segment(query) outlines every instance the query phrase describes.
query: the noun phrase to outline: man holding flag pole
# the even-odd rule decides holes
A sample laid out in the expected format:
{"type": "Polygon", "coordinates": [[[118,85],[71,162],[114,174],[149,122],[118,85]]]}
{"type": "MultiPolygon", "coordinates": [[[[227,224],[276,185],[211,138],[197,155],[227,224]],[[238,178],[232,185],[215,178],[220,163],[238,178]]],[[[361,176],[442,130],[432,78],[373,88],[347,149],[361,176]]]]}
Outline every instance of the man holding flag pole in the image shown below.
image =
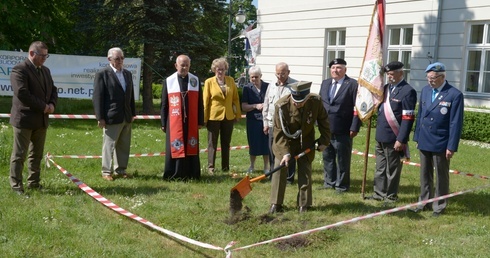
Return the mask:
{"type": "Polygon", "coordinates": [[[364,171],[362,185],[361,189],[362,193],[362,198],[364,198],[365,190],[369,144],[370,138],[371,116],[383,99],[383,76],[381,72],[382,70],[383,58],[383,40],[385,29],[385,0],[376,0],[367,41],[364,58],[358,80],[358,89],[356,101],[356,110],[359,117],[362,121],[368,121],[368,127],[366,139],[366,149],[364,157],[364,171]]]}

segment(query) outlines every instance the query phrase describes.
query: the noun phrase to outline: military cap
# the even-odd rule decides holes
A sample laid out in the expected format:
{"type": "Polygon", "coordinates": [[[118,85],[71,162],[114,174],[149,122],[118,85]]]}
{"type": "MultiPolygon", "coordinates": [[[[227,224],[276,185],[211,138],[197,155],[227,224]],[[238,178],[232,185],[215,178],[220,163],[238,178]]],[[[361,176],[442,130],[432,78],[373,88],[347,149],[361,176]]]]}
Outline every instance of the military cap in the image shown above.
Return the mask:
{"type": "Polygon", "coordinates": [[[384,66],[385,73],[386,72],[398,70],[402,68],[403,68],[404,64],[401,62],[397,61],[393,61],[384,66]]]}
{"type": "Polygon", "coordinates": [[[297,102],[301,102],[305,100],[306,96],[310,93],[310,90],[312,82],[303,81],[299,81],[294,83],[288,84],[289,89],[290,89],[293,100],[293,101],[297,102]]]}
{"type": "Polygon", "coordinates": [[[435,62],[437,63],[433,63],[428,66],[425,71],[427,73],[432,71],[437,72],[444,72],[446,69],[444,64],[439,62],[435,62]]]}
{"type": "Polygon", "coordinates": [[[329,68],[330,67],[333,65],[339,64],[342,65],[347,65],[347,63],[344,59],[340,58],[335,58],[337,59],[333,59],[329,64],[329,68]]]}

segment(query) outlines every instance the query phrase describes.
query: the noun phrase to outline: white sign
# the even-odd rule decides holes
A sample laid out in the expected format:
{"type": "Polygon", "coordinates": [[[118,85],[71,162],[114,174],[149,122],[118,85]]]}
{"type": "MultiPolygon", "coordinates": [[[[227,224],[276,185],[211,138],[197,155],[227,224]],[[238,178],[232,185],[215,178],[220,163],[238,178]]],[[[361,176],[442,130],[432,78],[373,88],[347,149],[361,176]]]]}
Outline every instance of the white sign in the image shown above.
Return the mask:
{"type": "MultiPolygon", "coordinates": [[[[58,97],[64,98],[91,99],[93,94],[93,84],[95,73],[109,66],[109,61],[106,57],[82,56],[50,54],[44,65],[49,68],[55,85],[58,89],[58,97]]],[[[28,52],[0,51],[0,96],[13,96],[13,91],[10,80],[10,74],[15,65],[24,61],[28,57],[28,52]]],[[[124,68],[128,70],[132,73],[135,99],[139,100],[139,90],[141,70],[141,58],[124,58],[124,68]]]]}

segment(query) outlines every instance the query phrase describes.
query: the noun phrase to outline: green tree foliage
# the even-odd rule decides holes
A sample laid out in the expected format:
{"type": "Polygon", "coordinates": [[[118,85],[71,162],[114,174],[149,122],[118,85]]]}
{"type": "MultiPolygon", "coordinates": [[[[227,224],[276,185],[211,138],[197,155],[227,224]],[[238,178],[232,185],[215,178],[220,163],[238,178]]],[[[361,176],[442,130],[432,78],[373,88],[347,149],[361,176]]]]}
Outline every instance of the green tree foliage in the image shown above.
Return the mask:
{"type": "MultiPolygon", "coordinates": [[[[253,28],[257,28],[255,24],[257,18],[256,13],[257,12],[256,7],[252,5],[252,1],[242,0],[233,0],[232,3],[232,10],[231,17],[232,15],[231,52],[229,54],[232,58],[229,59],[230,65],[230,76],[238,79],[240,75],[249,64],[245,58],[245,41],[241,35],[244,36],[244,32],[249,25],[253,25],[253,28]],[[246,21],[242,24],[238,23],[235,19],[235,15],[238,11],[240,6],[241,6],[246,15],[246,21]]],[[[226,17],[224,22],[228,24],[228,17],[226,17]]]]}
{"type": "Polygon", "coordinates": [[[74,25],[74,21],[70,19],[70,15],[77,9],[76,0],[50,1],[14,0],[3,0],[0,4],[0,17],[2,17],[2,22],[0,22],[0,49],[5,50],[27,50],[31,42],[38,40],[45,41],[48,45],[51,53],[62,53],[66,54],[71,53],[74,49],[76,37],[72,29],[74,25]]]}
{"type": "MultiPolygon", "coordinates": [[[[191,71],[203,80],[211,76],[210,66],[213,59],[228,55],[227,49],[229,6],[226,0],[137,0],[133,1],[119,0],[55,0],[49,1],[5,0],[0,5],[0,13],[4,19],[0,26],[0,50],[26,49],[33,40],[42,40],[49,44],[50,53],[81,55],[105,56],[109,48],[117,46],[123,49],[127,57],[140,57],[143,61],[142,81],[143,113],[153,113],[152,83],[160,83],[168,76],[175,72],[175,58],[182,53],[191,56],[191,71]]],[[[233,16],[238,10],[240,4],[247,13],[247,22],[238,25],[233,17],[232,37],[239,35],[244,28],[256,20],[256,11],[249,0],[232,0],[233,16]]],[[[245,64],[244,59],[243,40],[233,40],[232,56],[238,56],[232,60],[231,66],[234,71],[242,71],[245,64]]]]}
{"type": "Polygon", "coordinates": [[[77,12],[79,21],[76,30],[85,35],[95,48],[91,50],[88,44],[83,52],[87,54],[103,55],[108,48],[117,45],[125,51],[126,56],[141,57],[143,61],[143,113],[153,113],[152,83],[161,83],[163,79],[175,72],[174,64],[176,57],[180,54],[187,54],[192,58],[191,71],[203,79],[207,77],[211,61],[215,58],[223,55],[226,48],[226,33],[227,23],[223,23],[225,4],[224,0],[202,0],[198,1],[180,0],[145,0],[133,1],[111,0],[103,1],[97,0],[80,1],[80,7],[77,12]]]}

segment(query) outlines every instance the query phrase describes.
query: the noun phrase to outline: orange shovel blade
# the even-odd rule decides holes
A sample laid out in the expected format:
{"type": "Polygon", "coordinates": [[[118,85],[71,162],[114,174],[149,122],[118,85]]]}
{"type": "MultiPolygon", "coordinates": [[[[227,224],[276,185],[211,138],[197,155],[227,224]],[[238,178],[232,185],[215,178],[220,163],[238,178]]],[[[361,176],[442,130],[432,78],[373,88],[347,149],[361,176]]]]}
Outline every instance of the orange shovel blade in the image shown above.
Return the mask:
{"type": "Polygon", "coordinates": [[[265,175],[261,175],[252,179],[249,178],[249,176],[247,176],[240,181],[239,182],[239,183],[232,188],[231,191],[232,193],[234,190],[238,191],[242,199],[244,199],[246,195],[248,195],[251,191],[252,190],[251,183],[253,182],[257,182],[265,178],[266,177],[265,175]]]}
{"type": "Polygon", "coordinates": [[[249,176],[246,176],[246,177],[239,181],[237,185],[234,186],[231,190],[232,193],[234,190],[238,191],[242,199],[247,195],[249,194],[252,189],[249,178],[249,176]]]}

